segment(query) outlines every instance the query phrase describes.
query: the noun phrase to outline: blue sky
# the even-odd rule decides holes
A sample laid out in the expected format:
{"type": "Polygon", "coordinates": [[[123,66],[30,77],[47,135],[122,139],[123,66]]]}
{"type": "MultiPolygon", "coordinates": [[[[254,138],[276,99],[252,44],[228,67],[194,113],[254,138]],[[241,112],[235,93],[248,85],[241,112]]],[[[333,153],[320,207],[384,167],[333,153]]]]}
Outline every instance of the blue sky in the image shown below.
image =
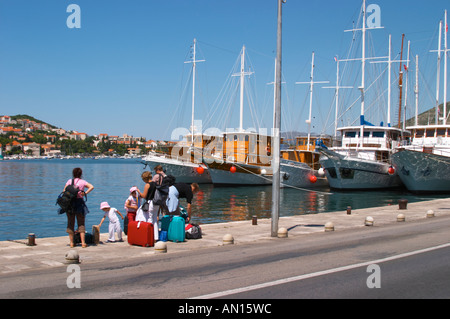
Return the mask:
{"type": "MultiPolygon", "coordinates": [[[[261,126],[270,128],[272,121],[272,87],[266,83],[273,80],[274,59],[276,52],[276,32],[277,0],[177,0],[167,1],[145,0],[39,0],[0,0],[0,114],[28,114],[62,128],[76,130],[91,135],[105,133],[112,135],[128,134],[156,139],[169,139],[174,127],[190,127],[190,91],[183,95],[185,85],[188,81],[190,65],[184,63],[189,57],[190,46],[195,37],[198,41],[198,58],[207,60],[198,64],[196,103],[196,119],[205,119],[213,108],[243,45],[247,48],[253,74],[248,86],[253,89],[256,116],[261,126]],[[81,29],[69,29],[66,24],[68,6],[73,3],[81,7],[81,29]]],[[[330,0],[318,1],[287,0],[283,7],[283,98],[282,129],[306,131],[308,86],[294,83],[309,80],[311,53],[315,50],[315,80],[329,80],[331,85],[335,84],[336,65],[333,56],[345,56],[352,39],[351,33],[344,33],[357,20],[362,1],[358,0],[334,1],[330,0]]],[[[450,8],[448,0],[413,1],[401,0],[375,0],[367,2],[377,4],[381,7],[381,23],[384,29],[370,32],[370,43],[374,43],[374,52],[378,55],[387,55],[388,35],[393,34],[393,57],[399,53],[402,33],[406,34],[404,54],[406,59],[406,43],[410,39],[412,55],[419,54],[421,73],[421,111],[432,106],[435,93],[436,54],[427,52],[437,48],[438,21],[444,17],[444,10],[450,8]]],[[[330,132],[334,92],[315,85],[313,130],[319,132],[325,129],[330,132]]],[[[355,89],[353,93],[342,93],[343,107],[360,94],[355,89]]],[[[234,127],[238,125],[238,104],[226,124],[234,127]]],[[[244,127],[254,127],[250,113],[246,109],[244,127]]],[[[209,125],[218,126],[225,121],[219,115],[209,125]]],[[[341,85],[360,85],[357,79],[341,85]]],[[[353,107],[355,115],[359,114],[359,102],[353,107]]],[[[398,73],[398,64],[393,64],[393,73],[398,73]]],[[[393,105],[397,105],[396,93],[393,93],[393,105]]],[[[353,65],[356,75],[358,65],[353,65]]]]}

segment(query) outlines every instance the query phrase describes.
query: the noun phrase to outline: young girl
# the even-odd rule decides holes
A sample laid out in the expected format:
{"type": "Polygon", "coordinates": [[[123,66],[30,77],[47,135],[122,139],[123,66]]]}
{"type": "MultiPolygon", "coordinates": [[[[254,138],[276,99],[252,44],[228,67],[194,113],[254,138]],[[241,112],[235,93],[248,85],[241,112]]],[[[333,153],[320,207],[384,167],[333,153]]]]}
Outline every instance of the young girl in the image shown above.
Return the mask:
{"type": "Polygon", "coordinates": [[[139,207],[140,203],[140,198],[138,192],[138,188],[134,186],[130,189],[130,195],[125,202],[124,206],[127,213],[128,222],[129,221],[135,221],[136,217],[136,213],[139,207]]]}
{"type": "Polygon", "coordinates": [[[118,237],[118,241],[123,241],[122,238],[122,231],[121,227],[120,222],[116,214],[117,213],[122,217],[120,218],[124,219],[124,216],[115,208],[111,208],[109,204],[106,202],[102,202],[100,208],[102,210],[106,213],[105,214],[102,219],[99,225],[98,224],[99,229],[107,216],[109,219],[109,237],[107,241],[108,242],[115,242],[115,233],[116,231],[118,237]]]}

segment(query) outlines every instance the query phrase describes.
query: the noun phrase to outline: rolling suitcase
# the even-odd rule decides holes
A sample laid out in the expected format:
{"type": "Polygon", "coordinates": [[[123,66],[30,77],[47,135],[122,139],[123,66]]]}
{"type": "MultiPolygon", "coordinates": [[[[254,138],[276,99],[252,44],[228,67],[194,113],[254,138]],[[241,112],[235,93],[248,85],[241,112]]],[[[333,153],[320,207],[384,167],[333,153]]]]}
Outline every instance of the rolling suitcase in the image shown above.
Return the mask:
{"type": "Polygon", "coordinates": [[[168,231],[169,227],[172,217],[171,215],[164,215],[161,219],[161,231],[168,231]]]}
{"type": "Polygon", "coordinates": [[[168,233],[167,231],[162,231],[164,230],[160,231],[159,236],[159,240],[163,242],[167,242],[168,241],[167,237],[168,233]]]}
{"type": "Polygon", "coordinates": [[[185,219],[179,216],[173,216],[172,220],[170,223],[168,231],[168,239],[169,241],[178,242],[184,242],[185,238],[185,219]]]}
{"type": "Polygon", "coordinates": [[[128,226],[128,233],[127,237],[129,245],[138,245],[144,247],[154,247],[154,233],[153,224],[145,222],[129,221],[128,226]]]}

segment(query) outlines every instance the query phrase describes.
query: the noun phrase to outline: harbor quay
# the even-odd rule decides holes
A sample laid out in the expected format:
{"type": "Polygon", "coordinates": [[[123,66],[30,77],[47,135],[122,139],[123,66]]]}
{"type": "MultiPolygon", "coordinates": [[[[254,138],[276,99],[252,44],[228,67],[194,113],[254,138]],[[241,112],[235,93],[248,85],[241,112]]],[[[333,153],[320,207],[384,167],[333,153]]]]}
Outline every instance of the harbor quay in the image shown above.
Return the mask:
{"type": "Polygon", "coordinates": [[[75,255],[79,264],[87,264],[94,267],[97,262],[99,266],[112,261],[129,260],[135,258],[137,263],[142,258],[150,258],[162,253],[169,255],[232,244],[234,250],[243,245],[249,245],[266,241],[286,241],[295,240],[305,235],[322,233],[324,237],[330,232],[349,231],[366,227],[382,227],[387,224],[398,223],[418,222],[430,218],[444,218],[450,216],[450,198],[427,201],[411,203],[401,202],[397,205],[359,209],[353,209],[349,208],[345,211],[283,217],[279,218],[279,229],[277,237],[271,237],[271,219],[258,219],[201,225],[203,235],[201,239],[190,239],[183,242],[157,242],[154,247],[144,247],[129,245],[125,235],[123,242],[108,243],[108,233],[100,233],[100,243],[82,249],[80,245],[70,249],[68,236],[44,238],[27,238],[22,240],[6,241],[0,241],[0,279],[9,274],[17,274],[32,270],[59,267],[65,267],[73,261],[71,255],[75,255]]]}

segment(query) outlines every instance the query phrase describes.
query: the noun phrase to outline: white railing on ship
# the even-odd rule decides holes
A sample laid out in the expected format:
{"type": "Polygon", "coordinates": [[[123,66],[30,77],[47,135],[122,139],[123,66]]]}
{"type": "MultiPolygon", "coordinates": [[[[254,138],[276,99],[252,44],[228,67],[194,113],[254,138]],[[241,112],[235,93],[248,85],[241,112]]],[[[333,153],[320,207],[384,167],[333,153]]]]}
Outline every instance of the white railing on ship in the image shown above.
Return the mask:
{"type": "Polygon", "coordinates": [[[450,147],[442,147],[438,145],[433,146],[415,145],[409,145],[407,149],[410,150],[412,150],[422,152],[427,148],[429,149],[431,153],[438,155],[449,157],[450,157],[450,147]]]}

